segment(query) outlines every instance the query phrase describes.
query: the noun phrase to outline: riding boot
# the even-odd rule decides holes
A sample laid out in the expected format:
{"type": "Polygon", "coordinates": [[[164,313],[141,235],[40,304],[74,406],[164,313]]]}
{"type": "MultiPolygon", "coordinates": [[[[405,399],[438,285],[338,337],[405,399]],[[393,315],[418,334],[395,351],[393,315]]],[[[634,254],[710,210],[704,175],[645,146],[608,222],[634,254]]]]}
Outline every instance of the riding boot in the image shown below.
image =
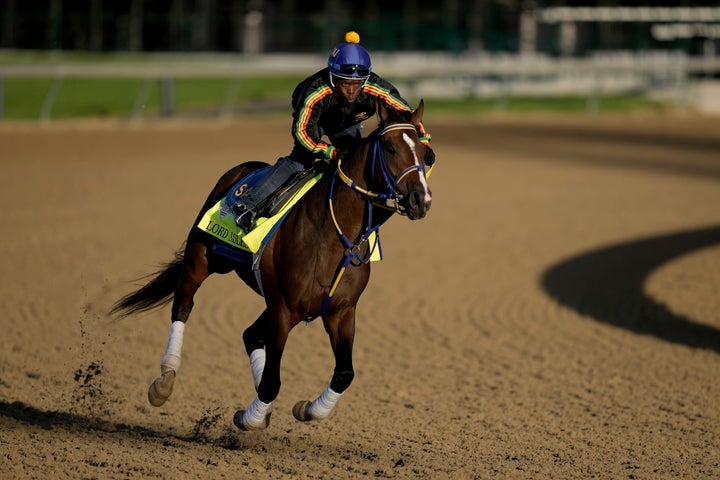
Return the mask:
{"type": "Polygon", "coordinates": [[[257,216],[262,215],[268,204],[268,199],[294,175],[304,170],[303,164],[288,157],[281,157],[269,170],[249,191],[244,194],[241,200],[231,207],[237,225],[247,232],[251,229],[254,222],[257,216]]]}

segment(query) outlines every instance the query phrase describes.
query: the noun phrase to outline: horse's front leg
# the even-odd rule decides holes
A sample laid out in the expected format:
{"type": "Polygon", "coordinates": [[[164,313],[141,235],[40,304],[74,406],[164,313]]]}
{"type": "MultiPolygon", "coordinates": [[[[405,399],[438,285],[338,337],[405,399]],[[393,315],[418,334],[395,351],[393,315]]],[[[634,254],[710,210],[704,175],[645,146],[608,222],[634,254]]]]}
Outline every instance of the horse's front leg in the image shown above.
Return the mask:
{"type": "Polygon", "coordinates": [[[245,333],[246,350],[249,350],[252,371],[258,394],[247,410],[236,410],[233,421],[236,426],[242,430],[255,430],[268,428],[272,411],[272,403],[278,395],[281,383],[280,376],[280,366],[283,353],[289,333],[295,323],[289,322],[290,315],[284,312],[266,310],[256,322],[245,333]],[[258,359],[254,356],[262,352],[261,348],[256,348],[261,344],[249,342],[250,338],[255,338],[255,328],[259,331],[266,331],[264,364],[260,367],[258,359]]]}
{"type": "Polygon", "coordinates": [[[185,326],[194,305],[194,296],[201,284],[209,275],[208,265],[200,246],[196,245],[195,249],[187,248],[185,254],[185,260],[175,292],[173,300],[171,329],[166,351],[161,361],[161,375],[152,382],[148,390],[148,400],[154,406],[158,407],[164,404],[172,393],[176,376],[181,364],[181,355],[185,326]]]}
{"type": "Polygon", "coordinates": [[[323,318],[325,328],[329,336],[335,357],[336,362],[333,376],[331,381],[321,395],[311,402],[306,400],[296,403],[293,409],[293,416],[300,421],[320,420],[327,417],[335,406],[341,396],[350,385],[354,377],[352,358],[352,353],[355,330],[355,308],[353,307],[323,318]]]}
{"type": "Polygon", "coordinates": [[[249,358],[255,389],[257,391],[262,378],[262,374],[266,363],[265,340],[267,336],[269,321],[268,311],[266,309],[256,321],[245,330],[243,334],[243,340],[247,354],[249,358]]]}

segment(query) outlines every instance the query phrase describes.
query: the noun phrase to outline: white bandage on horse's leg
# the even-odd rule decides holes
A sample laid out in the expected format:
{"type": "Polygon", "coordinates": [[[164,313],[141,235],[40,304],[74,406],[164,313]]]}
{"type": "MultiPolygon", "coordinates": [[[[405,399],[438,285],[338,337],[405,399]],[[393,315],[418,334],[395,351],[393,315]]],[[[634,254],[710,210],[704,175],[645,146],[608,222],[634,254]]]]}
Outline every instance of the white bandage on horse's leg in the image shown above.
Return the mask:
{"type": "Polygon", "coordinates": [[[242,424],[250,429],[265,428],[266,426],[266,417],[271,411],[272,407],[272,403],[261,402],[257,396],[255,399],[243,414],[242,419],[242,424]]]}
{"type": "Polygon", "coordinates": [[[250,362],[251,370],[254,382],[255,389],[257,390],[259,386],[262,376],[263,371],[265,366],[266,356],[264,349],[256,349],[251,352],[250,357],[250,362]]]}
{"type": "Polygon", "coordinates": [[[323,419],[328,416],[343,393],[336,393],[329,385],[320,396],[312,402],[308,408],[308,411],[313,419],[323,419]]]}
{"type": "Polygon", "coordinates": [[[161,373],[165,373],[170,370],[172,370],[177,373],[181,364],[181,352],[182,348],[185,323],[181,321],[174,321],[171,326],[170,335],[166,351],[161,361],[161,373]]]}

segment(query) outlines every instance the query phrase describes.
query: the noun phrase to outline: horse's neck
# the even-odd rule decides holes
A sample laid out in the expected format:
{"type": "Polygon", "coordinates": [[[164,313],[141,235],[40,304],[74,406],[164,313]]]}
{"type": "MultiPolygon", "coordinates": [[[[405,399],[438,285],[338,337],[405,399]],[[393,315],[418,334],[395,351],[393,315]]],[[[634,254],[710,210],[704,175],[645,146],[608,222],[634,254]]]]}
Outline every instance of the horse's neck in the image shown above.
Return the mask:
{"type": "MultiPolygon", "coordinates": [[[[346,236],[352,240],[361,235],[365,227],[366,221],[366,212],[367,206],[365,197],[345,184],[339,176],[336,176],[334,180],[329,187],[333,189],[332,194],[332,211],[334,215],[334,221],[346,236]]],[[[357,182],[361,177],[355,172],[355,168],[344,172],[352,179],[357,182]]]]}
{"type": "MultiPolygon", "coordinates": [[[[392,215],[385,210],[375,207],[370,207],[372,217],[368,220],[368,198],[359,191],[350,187],[338,177],[335,181],[333,193],[333,208],[338,222],[346,235],[352,240],[362,235],[367,229],[381,225],[392,215]]],[[[343,163],[342,167],[344,174],[364,190],[371,191],[378,190],[368,180],[369,162],[373,161],[371,157],[373,144],[367,143],[362,146],[348,159],[347,164],[343,163]]]]}

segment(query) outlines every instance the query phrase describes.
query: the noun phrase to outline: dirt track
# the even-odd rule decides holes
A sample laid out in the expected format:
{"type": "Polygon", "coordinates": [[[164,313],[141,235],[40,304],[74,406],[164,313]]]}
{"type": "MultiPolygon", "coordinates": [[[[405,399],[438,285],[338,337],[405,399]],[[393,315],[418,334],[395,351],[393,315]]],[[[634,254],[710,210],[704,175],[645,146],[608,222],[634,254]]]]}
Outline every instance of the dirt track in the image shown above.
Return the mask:
{"type": "Polygon", "coordinates": [[[382,230],[385,260],[374,266],[372,280],[360,304],[355,351],[356,380],[326,422],[298,424],[289,412],[296,401],[317,396],[332,376],[332,354],[320,322],[292,331],[284,359],[282,388],[268,432],[240,433],[232,425],[233,411],[250,403],[255,394],[240,333],[262,310],[261,300],[232,276],[211,277],[200,291],[185,336],[183,364],[172,398],[160,409],[148,405],[146,387],[157,376],[169,329],[169,309],[119,321],[106,317],[109,306],[180,246],[211,185],[227,167],[248,159],[272,160],[290,150],[287,120],[262,118],[226,122],[123,125],[0,126],[0,194],[3,224],[0,317],[0,478],[458,478],[638,479],[720,478],[720,133],[720,122],[693,118],[495,118],[471,120],[433,118],[429,105],[425,121],[433,136],[439,164],[431,180],[435,200],[428,218],[418,223],[395,217],[382,230]]]}

